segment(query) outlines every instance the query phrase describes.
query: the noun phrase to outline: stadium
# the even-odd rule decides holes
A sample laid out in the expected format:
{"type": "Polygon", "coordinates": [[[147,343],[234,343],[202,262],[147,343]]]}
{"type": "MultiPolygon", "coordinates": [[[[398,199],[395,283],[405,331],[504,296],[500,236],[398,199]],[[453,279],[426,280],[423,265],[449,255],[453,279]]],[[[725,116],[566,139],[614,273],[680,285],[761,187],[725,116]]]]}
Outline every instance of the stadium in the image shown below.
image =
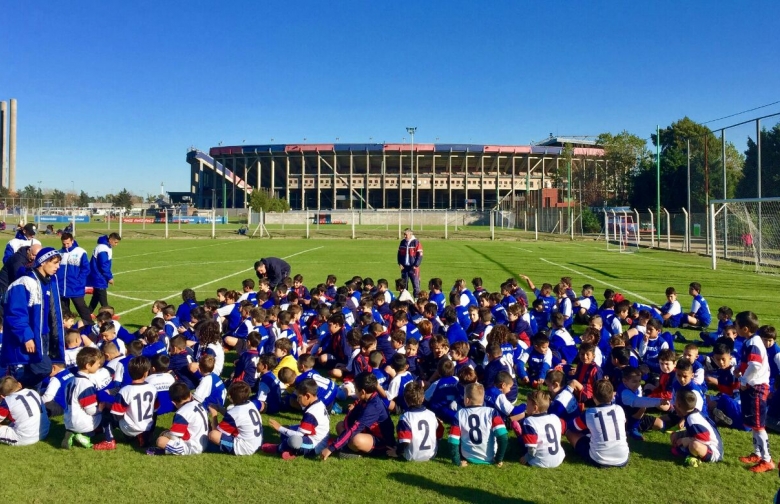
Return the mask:
{"type": "Polygon", "coordinates": [[[211,147],[208,153],[195,149],[188,151],[186,159],[190,166],[190,191],[192,200],[197,208],[243,208],[253,188],[259,188],[288,201],[293,210],[318,209],[466,209],[483,211],[506,201],[513,205],[522,201],[533,207],[559,206],[558,190],[554,189],[551,174],[563,173],[571,159],[571,169],[597,177],[604,164],[604,150],[596,146],[595,142],[578,138],[551,137],[534,145],[515,146],[472,144],[350,144],[284,144],[211,147]]]}

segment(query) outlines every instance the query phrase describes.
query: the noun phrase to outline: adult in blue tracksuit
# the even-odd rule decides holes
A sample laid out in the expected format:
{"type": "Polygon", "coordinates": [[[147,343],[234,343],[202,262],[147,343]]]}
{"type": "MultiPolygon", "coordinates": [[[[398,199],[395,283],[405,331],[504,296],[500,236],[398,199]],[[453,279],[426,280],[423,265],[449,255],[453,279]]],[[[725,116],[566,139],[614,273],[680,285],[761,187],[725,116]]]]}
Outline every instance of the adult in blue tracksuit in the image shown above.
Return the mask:
{"type": "Polygon", "coordinates": [[[43,380],[51,374],[52,362],[64,362],[64,332],[58,286],[54,276],[59,268],[61,259],[59,253],[54,248],[46,247],[38,252],[34,261],[32,270],[12,283],[5,296],[2,344],[0,351],[0,366],[8,367],[11,374],[27,388],[38,388],[43,380]]]}
{"type": "Polygon", "coordinates": [[[27,223],[25,226],[17,230],[15,237],[8,242],[4,251],[3,259],[3,263],[6,263],[11,256],[24,246],[41,245],[40,241],[34,238],[36,234],[37,230],[35,225],[31,223],[27,223]]]}
{"type": "Polygon", "coordinates": [[[262,279],[264,278],[268,280],[271,290],[274,290],[277,286],[283,282],[284,278],[289,277],[291,269],[289,264],[282,259],[274,257],[265,257],[254,263],[254,267],[258,279],[262,279]]]}
{"type": "Polygon", "coordinates": [[[70,232],[64,232],[61,236],[62,247],[59,251],[62,259],[60,268],[56,275],[63,311],[70,311],[71,300],[80,317],[85,325],[92,325],[91,312],[85,303],[85,289],[90,267],[88,256],[86,250],[80,247],[70,232]]]}
{"type": "Polygon", "coordinates": [[[107,292],[109,285],[113,285],[112,262],[112,255],[113,249],[119,242],[122,239],[118,233],[111,233],[109,236],[103,235],[98,238],[97,243],[90,260],[90,269],[87,278],[87,286],[93,287],[93,294],[89,306],[90,313],[93,313],[99,303],[101,307],[108,305],[107,292]]]}
{"type": "Polygon", "coordinates": [[[420,266],[423,256],[423,250],[419,241],[414,235],[411,229],[408,228],[404,230],[404,238],[400,243],[397,256],[397,260],[401,273],[403,279],[407,288],[409,280],[412,280],[414,298],[416,298],[420,290],[420,266]]]}

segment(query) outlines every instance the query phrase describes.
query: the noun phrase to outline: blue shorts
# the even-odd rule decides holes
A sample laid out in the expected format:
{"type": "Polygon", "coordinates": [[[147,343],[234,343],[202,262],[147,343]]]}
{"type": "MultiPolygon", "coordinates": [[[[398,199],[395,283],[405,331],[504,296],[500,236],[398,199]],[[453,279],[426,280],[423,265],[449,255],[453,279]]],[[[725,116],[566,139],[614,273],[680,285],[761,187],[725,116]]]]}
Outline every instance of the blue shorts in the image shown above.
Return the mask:
{"type": "Polygon", "coordinates": [[[740,404],[735,399],[724,394],[718,394],[716,402],[716,407],[732,420],[732,424],[731,427],[738,430],[746,430],[743,424],[742,411],[740,404]]]}
{"type": "Polygon", "coordinates": [[[750,386],[741,393],[741,399],[742,419],[745,427],[756,430],[761,430],[765,428],[767,412],[768,412],[768,402],[769,388],[768,384],[760,384],[762,385],[750,386]]]}
{"type": "Polygon", "coordinates": [[[235,454],[234,447],[234,437],[223,433],[220,439],[219,448],[221,452],[231,454],[235,454]]]}

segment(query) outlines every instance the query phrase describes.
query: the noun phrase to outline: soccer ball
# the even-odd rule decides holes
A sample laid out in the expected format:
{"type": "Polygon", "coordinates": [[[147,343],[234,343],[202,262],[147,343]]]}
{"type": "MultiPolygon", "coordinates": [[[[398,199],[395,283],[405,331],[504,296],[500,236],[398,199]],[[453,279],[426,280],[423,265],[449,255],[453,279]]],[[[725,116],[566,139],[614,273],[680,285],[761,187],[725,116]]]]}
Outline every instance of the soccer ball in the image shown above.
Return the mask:
{"type": "Polygon", "coordinates": [[[699,467],[699,459],[689,456],[685,459],[685,464],[690,467],[699,467]]]}

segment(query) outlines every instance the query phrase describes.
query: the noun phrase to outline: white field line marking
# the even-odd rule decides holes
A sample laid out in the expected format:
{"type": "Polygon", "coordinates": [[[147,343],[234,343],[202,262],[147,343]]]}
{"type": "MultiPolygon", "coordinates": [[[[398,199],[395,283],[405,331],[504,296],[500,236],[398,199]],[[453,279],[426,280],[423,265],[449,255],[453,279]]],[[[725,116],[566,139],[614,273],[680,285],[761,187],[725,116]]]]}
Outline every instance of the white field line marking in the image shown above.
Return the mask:
{"type": "Polygon", "coordinates": [[[147,303],[154,302],[154,300],[150,300],[133,297],[121,295],[116,293],[112,291],[111,295],[120,298],[145,302],[147,303]]]}
{"type": "Polygon", "coordinates": [[[710,267],[702,266],[701,265],[689,264],[676,261],[669,260],[646,256],[640,256],[641,259],[644,259],[654,261],[682,266],[686,268],[711,269],[710,267]]]}
{"type": "Polygon", "coordinates": [[[653,304],[654,302],[651,300],[634,292],[630,291],[618,286],[585,274],[572,268],[568,267],[564,265],[553,262],[543,258],[540,258],[540,260],[549,264],[562,268],[589,279],[593,281],[614,289],[621,292],[629,294],[633,296],[638,299],[645,301],[647,303],[653,304]]]}
{"type": "Polygon", "coordinates": [[[229,244],[226,240],[225,242],[220,243],[201,246],[172,249],[153,252],[144,253],[125,256],[120,256],[119,259],[125,259],[144,256],[160,254],[163,253],[176,252],[184,250],[188,250],[205,248],[219,246],[229,244]]]}
{"type": "Polygon", "coordinates": [[[514,249],[520,250],[529,253],[533,253],[533,251],[524,248],[518,247],[511,247],[514,249]]]}
{"type": "Polygon", "coordinates": [[[114,273],[114,277],[115,276],[123,274],[132,273],[151,270],[156,269],[162,269],[171,267],[175,267],[187,265],[193,265],[222,264],[238,262],[247,262],[242,259],[240,260],[219,261],[203,262],[195,262],[173,263],[163,265],[124,271],[114,273]]]}
{"type": "MultiPolygon", "coordinates": [[[[245,268],[237,272],[204,283],[197,286],[191,287],[194,290],[216,283],[229,278],[243,274],[244,274],[253,268],[245,268]]],[[[323,248],[325,246],[315,247],[316,248],[309,249],[289,255],[281,259],[285,259],[323,248]]],[[[117,315],[123,315],[149,306],[147,302],[143,304],[120,313],[117,315]]],[[[167,300],[181,295],[181,290],[176,292],[160,299],[162,300],[167,300]]]]}

